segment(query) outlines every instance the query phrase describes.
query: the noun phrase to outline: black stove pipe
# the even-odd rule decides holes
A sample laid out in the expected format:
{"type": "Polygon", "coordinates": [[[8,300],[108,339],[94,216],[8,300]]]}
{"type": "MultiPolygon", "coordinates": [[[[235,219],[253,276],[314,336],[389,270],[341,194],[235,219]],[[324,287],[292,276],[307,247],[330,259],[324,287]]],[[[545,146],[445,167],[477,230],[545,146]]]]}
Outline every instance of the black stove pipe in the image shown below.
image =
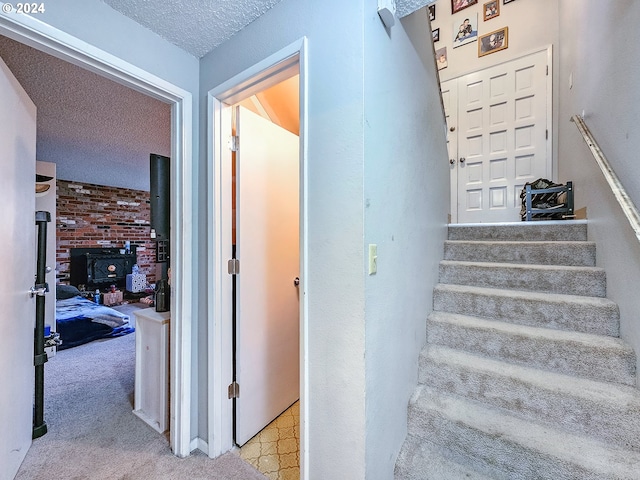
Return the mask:
{"type": "Polygon", "coordinates": [[[36,278],[34,291],[36,296],[36,316],[34,340],[35,390],[32,439],[36,439],[47,433],[47,426],[44,420],[44,365],[47,361],[47,355],[44,349],[45,295],[49,290],[46,280],[46,254],[47,232],[47,223],[51,221],[51,213],[44,211],[37,211],[35,219],[38,230],[37,237],[37,255],[36,278]]]}

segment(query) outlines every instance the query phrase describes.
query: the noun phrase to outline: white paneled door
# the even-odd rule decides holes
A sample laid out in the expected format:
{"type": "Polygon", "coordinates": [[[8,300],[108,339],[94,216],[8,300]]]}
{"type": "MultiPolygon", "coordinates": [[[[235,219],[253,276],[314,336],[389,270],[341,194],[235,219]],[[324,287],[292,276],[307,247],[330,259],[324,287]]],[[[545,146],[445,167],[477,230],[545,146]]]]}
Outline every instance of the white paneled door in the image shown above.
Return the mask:
{"type": "Polygon", "coordinates": [[[521,203],[519,196],[524,184],[541,177],[550,178],[552,170],[551,151],[551,106],[550,53],[545,50],[443,83],[442,87],[446,110],[453,112],[448,116],[450,163],[452,160],[452,221],[461,223],[518,221],[521,203]]]}
{"type": "Polygon", "coordinates": [[[236,350],[239,396],[236,400],[236,444],[243,445],[299,398],[299,312],[298,289],[295,280],[299,272],[299,140],[297,136],[244,108],[238,107],[236,120],[239,148],[236,158],[236,256],[240,262],[236,294],[236,319],[237,331],[236,350]]]}
{"type": "Polygon", "coordinates": [[[0,385],[0,479],[13,479],[19,468],[31,444],[33,420],[35,300],[28,293],[30,288],[34,286],[36,269],[35,254],[36,249],[35,198],[36,130],[36,107],[0,58],[0,177],[2,196],[0,239],[0,256],[2,260],[4,281],[0,293],[0,385]]]}

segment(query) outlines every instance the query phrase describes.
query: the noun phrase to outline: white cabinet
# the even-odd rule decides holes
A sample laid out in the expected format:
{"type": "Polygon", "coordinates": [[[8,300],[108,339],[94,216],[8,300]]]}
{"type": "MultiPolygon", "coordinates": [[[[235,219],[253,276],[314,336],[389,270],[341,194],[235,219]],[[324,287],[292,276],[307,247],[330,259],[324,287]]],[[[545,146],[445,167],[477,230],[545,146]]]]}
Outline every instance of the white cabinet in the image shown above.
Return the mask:
{"type": "Polygon", "coordinates": [[[136,358],[134,408],[133,413],[144,421],[157,431],[161,433],[169,429],[169,352],[170,312],[156,312],[153,307],[134,311],[136,323],[136,358]]]}

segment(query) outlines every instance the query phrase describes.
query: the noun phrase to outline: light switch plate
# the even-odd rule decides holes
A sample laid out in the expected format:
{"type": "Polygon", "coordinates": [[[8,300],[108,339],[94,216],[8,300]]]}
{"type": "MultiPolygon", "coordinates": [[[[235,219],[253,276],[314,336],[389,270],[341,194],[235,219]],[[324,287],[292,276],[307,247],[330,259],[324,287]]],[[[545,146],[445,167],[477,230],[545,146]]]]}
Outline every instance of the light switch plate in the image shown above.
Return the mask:
{"type": "Polygon", "coordinates": [[[377,245],[375,244],[369,244],[369,275],[374,275],[377,271],[377,245]]]}

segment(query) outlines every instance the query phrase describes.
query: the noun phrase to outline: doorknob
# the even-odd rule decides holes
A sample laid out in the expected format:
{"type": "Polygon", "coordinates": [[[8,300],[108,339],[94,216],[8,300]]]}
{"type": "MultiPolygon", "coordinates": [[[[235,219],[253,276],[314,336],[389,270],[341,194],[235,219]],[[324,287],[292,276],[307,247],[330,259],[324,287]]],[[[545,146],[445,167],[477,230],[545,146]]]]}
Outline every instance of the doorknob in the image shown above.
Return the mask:
{"type": "Polygon", "coordinates": [[[294,285],[294,286],[298,287],[300,283],[300,281],[299,277],[295,277],[294,282],[293,281],[294,285]]]}
{"type": "Polygon", "coordinates": [[[459,160],[459,161],[461,164],[465,163],[466,160],[465,157],[461,157],[459,160]]]}
{"type": "Polygon", "coordinates": [[[449,129],[450,132],[454,132],[455,130],[455,126],[451,126],[449,129]]]}
{"type": "Polygon", "coordinates": [[[29,291],[29,293],[32,299],[35,296],[44,296],[48,291],[48,290],[47,286],[43,286],[37,285],[36,286],[32,286],[29,291]]]}
{"type": "Polygon", "coordinates": [[[451,158],[450,160],[449,158],[449,162],[451,165],[455,164],[455,159],[451,158]]]}

